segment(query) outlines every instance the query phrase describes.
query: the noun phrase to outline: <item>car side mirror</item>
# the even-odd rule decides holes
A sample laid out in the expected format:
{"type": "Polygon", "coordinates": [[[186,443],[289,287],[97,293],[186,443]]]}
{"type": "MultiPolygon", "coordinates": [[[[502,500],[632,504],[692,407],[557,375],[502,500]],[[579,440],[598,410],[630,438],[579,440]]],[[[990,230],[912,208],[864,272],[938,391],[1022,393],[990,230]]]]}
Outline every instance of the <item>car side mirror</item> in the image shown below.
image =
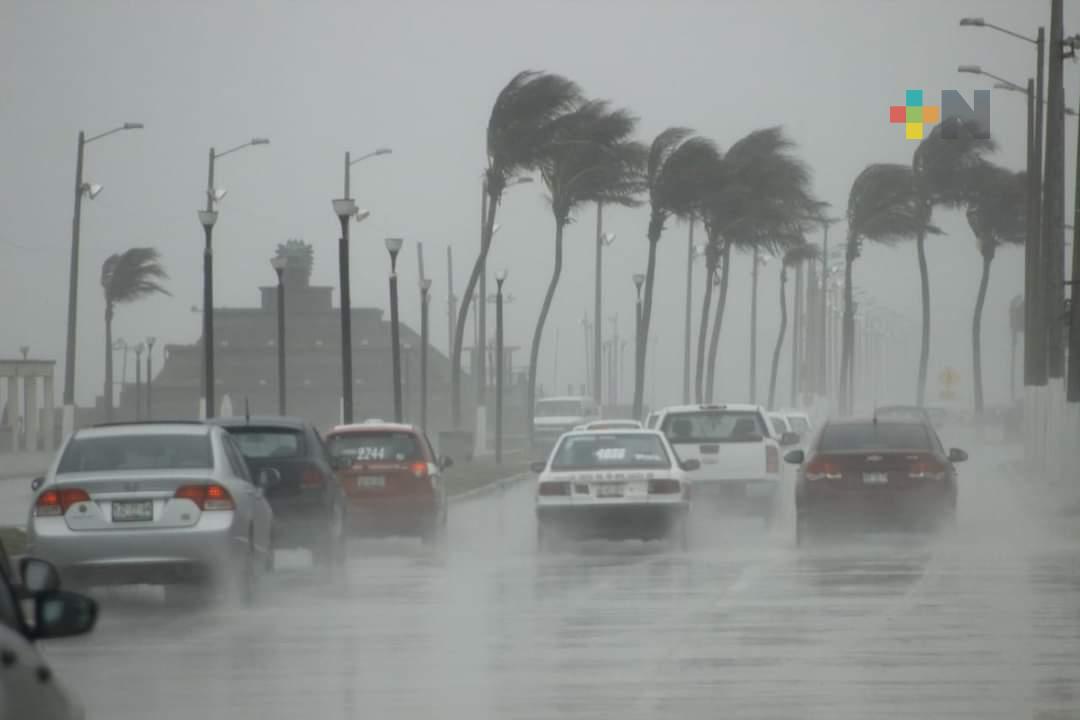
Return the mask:
{"type": "Polygon", "coordinates": [[[31,483],[31,489],[36,492],[45,482],[45,478],[40,476],[34,478],[31,483]]]}
{"type": "Polygon", "coordinates": [[[802,450],[793,450],[784,455],[784,459],[786,463],[791,464],[798,465],[803,463],[805,459],[805,452],[802,450]]]}
{"type": "Polygon", "coordinates": [[[780,445],[785,446],[797,445],[800,441],[801,437],[798,433],[792,432],[784,432],[780,439],[780,445]]]}
{"type": "Polygon", "coordinates": [[[700,460],[696,459],[690,459],[680,462],[680,468],[684,471],[689,472],[699,470],[701,466],[700,460]]]}
{"type": "Polygon", "coordinates": [[[19,569],[23,588],[30,594],[59,590],[61,584],[59,573],[51,563],[37,558],[25,557],[20,560],[19,569]]]}
{"type": "Polygon", "coordinates": [[[453,461],[451,457],[447,456],[442,456],[438,463],[440,469],[445,470],[453,466],[453,461]]]}
{"type": "Polygon", "coordinates": [[[277,485],[281,482],[281,476],[279,471],[275,468],[271,468],[267,467],[260,470],[257,477],[257,484],[260,488],[269,489],[277,485]]]}
{"type": "Polygon", "coordinates": [[[949,462],[956,463],[963,462],[969,459],[967,452],[961,449],[953,448],[949,450],[948,456],[949,462]]]}
{"type": "Polygon", "coordinates": [[[92,598],[76,593],[59,590],[52,590],[39,593],[34,596],[34,625],[32,633],[34,639],[44,639],[68,637],[87,633],[94,627],[98,614],[98,605],[92,598]]]}
{"type": "Polygon", "coordinates": [[[538,474],[543,472],[546,467],[546,461],[535,461],[530,464],[530,470],[533,472],[538,474]]]}

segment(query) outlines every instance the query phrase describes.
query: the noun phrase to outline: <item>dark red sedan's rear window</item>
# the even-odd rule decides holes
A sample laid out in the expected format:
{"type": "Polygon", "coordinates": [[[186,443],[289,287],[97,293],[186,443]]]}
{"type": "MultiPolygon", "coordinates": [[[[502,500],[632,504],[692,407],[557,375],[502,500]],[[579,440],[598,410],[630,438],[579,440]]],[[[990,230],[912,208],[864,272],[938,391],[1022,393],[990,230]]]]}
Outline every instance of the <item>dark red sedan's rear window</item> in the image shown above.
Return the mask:
{"type": "Polygon", "coordinates": [[[854,423],[830,424],[823,430],[818,447],[819,452],[833,452],[875,450],[909,450],[930,451],[932,447],[930,437],[925,427],[916,423],[865,422],[867,423],[854,423]]]}
{"type": "Polygon", "coordinates": [[[415,434],[401,431],[367,431],[363,432],[346,433],[329,436],[327,443],[331,456],[346,458],[353,462],[381,461],[396,462],[427,461],[420,440],[415,434]]]}

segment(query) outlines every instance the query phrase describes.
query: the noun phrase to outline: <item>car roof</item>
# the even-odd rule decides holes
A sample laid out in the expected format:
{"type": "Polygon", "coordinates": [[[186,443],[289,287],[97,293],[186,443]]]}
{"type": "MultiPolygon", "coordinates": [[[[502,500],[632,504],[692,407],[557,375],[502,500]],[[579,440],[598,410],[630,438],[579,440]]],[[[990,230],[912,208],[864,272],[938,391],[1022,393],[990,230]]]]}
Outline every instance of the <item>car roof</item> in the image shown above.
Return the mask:
{"type": "Polygon", "coordinates": [[[609,419],[605,419],[590,421],[586,426],[606,425],[615,424],[621,424],[628,429],[635,428],[641,428],[641,423],[640,421],[628,418],[611,418],[609,419]]]}
{"type": "Polygon", "coordinates": [[[109,423],[76,430],[74,436],[79,438],[98,437],[117,437],[135,435],[208,435],[211,431],[211,427],[203,422],[193,421],[154,421],[146,422],[109,423]]]}
{"type": "Polygon", "coordinates": [[[662,414],[677,413],[686,413],[703,411],[722,410],[742,411],[746,412],[753,411],[764,412],[763,408],[758,405],[747,403],[708,403],[704,404],[684,405],[666,407],[660,411],[662,414]]]}
{"type": "Polygon", "coordinates": [[[775,411],[778,415],[779,414],[790,417],[798,417],[808,419],[810,415],[806,412],[801,410],[791,409],[782,409],[775,411]]]}
{"type": "Polygon", "coordinates": [[[384,432],[391,431],[419,433],[419,429],[414,425],[410,424],[375,421],[368,421],[360,423],[342,424],[334,426],[329,432],[331,434],[345,434],[369,432],[384,432]]]}
{"type": "Polygon", "coordinates": [[[536,399],[537,403],[548,401],[569,401],[578,402],[590,400],[592,399],[585,396],[550,396],[536,399]]]}
{"type": "Polygon", "coordinates": [[[663,439],[665,436],[658,430],[647,428],[604,428],[606,429],[582,430],[567,431],[566,435],[595,435],[599,434],[608,435],[654,435],[663,439]]]}
{"type": "Polygon", "coordinates": [[[248,426],[279,427],[293,429],[306,429],[309,425],[306,420],[298,417],[284,416],[234,416],[232,417],[221,417],[210,419],[208,423],[228,428],[248,426]]]}

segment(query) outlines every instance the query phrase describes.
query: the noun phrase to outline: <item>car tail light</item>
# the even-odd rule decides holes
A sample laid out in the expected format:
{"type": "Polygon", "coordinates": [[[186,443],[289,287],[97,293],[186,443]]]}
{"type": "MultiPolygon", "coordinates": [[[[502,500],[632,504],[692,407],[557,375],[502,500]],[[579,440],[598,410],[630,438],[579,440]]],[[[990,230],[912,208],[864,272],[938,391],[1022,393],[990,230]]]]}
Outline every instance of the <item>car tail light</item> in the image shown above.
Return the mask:
{"type": "Polygon", "coordinates": [[[826,480],[841,480],[842,474],[840,467],[835,463],[820,458],[816,458],[806,465],[804,473],[804,478],[809,481],[826,480]]]}
{"type": "Polygon", "coordinates": [[[766,473],[779,473],[779,450],[774,446],[768,444],[765,448],[766,460],[766,473]]]}
{"type": "Polygon", "coordinates": [[[85,490],[77,488],[63,488],[59,490],[48,490],[40,494],[35,504],[35,516],[59,516],[64,514],[74,503],[90,501],[90,496],[85,490]]]}
{"type": "Polygon", "coordinates": [[[909,470],[909,477],[919,479],[943,480],[945,476],[945,469],[938,463],[932,460],[923,459],[917,461],[912,464],[909,470]]]}
{"type": "Polygon", "coordinates": [[[654,479],[649,481],[648,486],[648,494],[676,494],[681,492],[682,486],[678,480],[672,479],[654,479]]]}
{"type": "Polygon", "coordinates": [[[175,498],[192,500],[202,511],[218,511],[233,510],[235,505],[231,496],[226,488],[217,484],[209,484],[207,485],[186,485],[179,488],[174,495],[175,498]]]}
{"type": "Polygon", "coordinates": [[[539,495],[544,496],[566,496],[570,495],[571,486],[569,482],[563,481],[549,481],[539,483],[539,495]]]}
{"type": "Polygon", "coordinates": [[[428,473],[428,464],[425,462],[414,462],[409,465],[410,470],[416,478],[423,479],[427,477],[428,473]]]}
{"type": "Polygon", "coordinates": [[[314,467],[308,467],[303,470],[301,477],[301,487],[308,488],[320,487],[323,483],[323,476],[319,469],[314,467]]]}

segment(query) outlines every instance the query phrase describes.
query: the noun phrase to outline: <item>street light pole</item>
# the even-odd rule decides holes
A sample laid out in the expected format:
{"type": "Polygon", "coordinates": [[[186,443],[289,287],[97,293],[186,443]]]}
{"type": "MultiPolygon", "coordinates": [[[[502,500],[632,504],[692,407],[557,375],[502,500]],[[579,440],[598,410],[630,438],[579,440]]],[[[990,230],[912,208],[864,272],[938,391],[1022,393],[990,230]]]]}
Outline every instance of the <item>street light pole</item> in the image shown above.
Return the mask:
{"type": "Polygon", "coordinates": [[[635,320],[635,377],[639,377],[641,373],[639,368],[641,353],[642,338],[641,334],[642,312],[642,286],[645,280],[645,275],[642,273],[634,273],[633,280],[636,291],[635,320]]]}
{"type": "Polygon", "coordinates": [[[288,262],[287,257],[280,255],[271,258],[271,265],[277,277],[277,358],[278,414],[282,416],[287,415],[285,329],[285,300],[284,271],[288,262]]]}
{"type": "Polygon", "coordinates": [[[391,258],[391,272],[389,281],[390,289],[390,296],[393,372],[393,387],[395,422],[403,422],[402,405],[401,362],[399,338],[398,295],[396,267],[396,260],[403,244],[403,238],[386,238],[385,244],[391,258]]]}
{"type": "Polygon", "coordinates": [[[692,296],[693,265],[696,254],[694,243],[694,234],[695,218],[692,212],[689,219],[688,243],[686,273],[686,294],[684,328],[683,394],[683,404],[690,404],[690,375],[692,296]]]}
{"type": "Polygon", "coordinates": [[[74,429],[76,344],[77,334],[78,286],[82,196],[86,194],[92,199],[100,192],[101,187],[85,183],[83,179],[85,146],[91,142],[123,130],[142,129],[143,123],[129,123],[86,139],[84,130],[78,133],[71,250],[70,255],[67,324],[65,362],[65,383],[63,393],[62,431],[65,436],[69,435],[74,429]]]}
{"type": "Polygon", "coordinates": [[[215,391],[214,351],[212,231],[218,217],[218,212],[215,208],[215,204],[223,199],[226,193],[224,189],[215,189],[215,160],[251,146],[268,145],[269,139],[261,137],[256,137],[244,143],[219,153],[212,146],[209,150],[208,177],[206,196],[206,208],[198,212],[200,223],[203,227],[205,237],[203,279],[204,283],[203,312],[203,364],[204,405],[203,418],[211,418],[216,414],[215,391]]]}
{"type": "Polygon", "coordinates": [[[503,419],[503,363],[504,347],[503,324],[503,284],[507,276],[507,270],[503,269],[495,275],[497,285],[496,302],[496,356],[495,361],[496,367],[495,390],[496,394],[495,403],[495,461],[497,465],[502,463],[503,419]]]}
{"type": "Polygon", "coordinates": [[[420,414],[420,424],[426,431],[428,414],[428,358],[429,336],[429,310],[430,290],[432,283],[431,278],[426,278],[421,281],[421,320],[420,387],[420,403],[421,407],[420,414]]]}
{"type": "Polygon", "coordinates": [[[757,306],[759,266],[761,259],[756,244],[753,249],[752,288],[751,306],[750,341],[750,367],[749,371],[750,399],[751,404],[756,403],[756,367],[757,345],[757,306]]]}
{"type": "Polygon", "coordinates": [[[141,342],[135,345],[136,367],[135,400],[134,401],[134,420],[137,421],[141,420],[142,398],[142,353],[145,345],[141,342]]]}
{"type": "Polygon", "coordinates": [[[153,416],[152,409],[152,382],[153,378],[152,371],[152,358],[153,348],[156,342],[156,338],[151,336],[146,339],[147,355],[146,386],[146,419],[151,420],[153,416]]]}

